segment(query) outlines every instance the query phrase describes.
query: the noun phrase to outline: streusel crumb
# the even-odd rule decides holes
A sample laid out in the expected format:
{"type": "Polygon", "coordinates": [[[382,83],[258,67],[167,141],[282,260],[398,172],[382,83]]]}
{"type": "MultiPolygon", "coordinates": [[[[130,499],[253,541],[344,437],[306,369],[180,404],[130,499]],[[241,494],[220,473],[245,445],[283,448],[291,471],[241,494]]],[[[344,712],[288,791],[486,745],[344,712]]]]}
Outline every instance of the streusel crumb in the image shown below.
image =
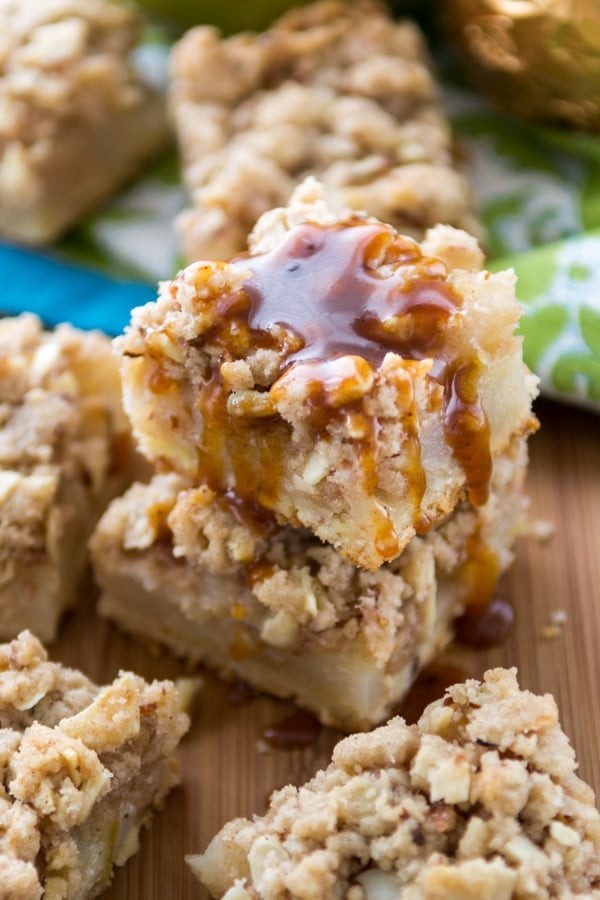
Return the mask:
{"type": "Polygon", "coordinates": [[[130,673],[123,673],[110,685],[98,688],[81,673],[48,661],[44,648],[30,632],[24,632],[9,644],[0,645],[0,870],[2,874],[2,896],[15,900],[35,900],[42,897],[63,900],[96,896],[110,881],[113,864],[121,865],[137,848],[138,832],[179,779],[173,753],[189,722],[186,715],[178,711],[176,686],[169,681],[148,683],[130,673]]]}
{"type": "Polygon", "coordinates": [[[189,857],[190,866],[214,896],[226,900],[335,900],[380,900],[400,896],[405,900],[564,900],[600,898],[600,815],[594,804],[594,792],[576,776],[575,754],[559,724],[556,703],[550,695],[538,696],[518,688],[516,670],[488,670],[482,683],[472,680],[450,687],[443,698],[427,707],[416,726],[409,726],[399,717],[371,733],[351,735],[335,746],[332,764],[301,788],[289,786],[273,795],[265,817],[229,822],[213,840],[203,856],[189,857]]]}

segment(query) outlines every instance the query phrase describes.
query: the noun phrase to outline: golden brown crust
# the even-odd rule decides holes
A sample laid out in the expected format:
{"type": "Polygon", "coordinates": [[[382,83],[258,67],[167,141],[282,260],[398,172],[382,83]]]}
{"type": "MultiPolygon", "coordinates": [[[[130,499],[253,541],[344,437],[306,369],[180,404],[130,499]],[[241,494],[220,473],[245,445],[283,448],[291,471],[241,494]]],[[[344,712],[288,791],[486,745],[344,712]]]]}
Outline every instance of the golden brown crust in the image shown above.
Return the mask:
{"type": "Polygon", "coordinates": [[[559,723],[556,705],[551,695],[539,696],[518,689],[515,669],[487,671],[481,684],[473,680],[449,688],[444,698],[430,705],[414,727],[397,718],[373,732],[347,737],[334,748],[332,764],[301,788],[289,786],[274,794],[265,817],[230,822],[212,841],[204,856],[188,858],[193,869],[215,897],[231,900],[282,900],[286,898],[373,900],[401,896],[410,900],[480,900],[540,900],[600,897],[600,819],[591,789],[575,776],[575,755],[559,723]]]}

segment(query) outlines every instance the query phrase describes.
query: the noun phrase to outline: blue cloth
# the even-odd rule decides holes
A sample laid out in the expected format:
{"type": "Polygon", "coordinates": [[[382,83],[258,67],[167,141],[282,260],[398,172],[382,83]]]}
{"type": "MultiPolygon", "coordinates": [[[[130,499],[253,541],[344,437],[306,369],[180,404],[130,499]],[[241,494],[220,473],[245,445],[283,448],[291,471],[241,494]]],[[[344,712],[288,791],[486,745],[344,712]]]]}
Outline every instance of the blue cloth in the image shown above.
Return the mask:
{"type": "Polygon", "coordinates": [[[0,298],[1,313],[13,315],[25,311],[35,312],[47,326],[51,326],[67,321],[82,329],[98,328],[112,335],[120,333],[129,321],[131,309],[156,298],[156,288],[140,282],[120,280],[41,253],[7,245],[0,245],[0,283],[2,287],[0,298]]]}

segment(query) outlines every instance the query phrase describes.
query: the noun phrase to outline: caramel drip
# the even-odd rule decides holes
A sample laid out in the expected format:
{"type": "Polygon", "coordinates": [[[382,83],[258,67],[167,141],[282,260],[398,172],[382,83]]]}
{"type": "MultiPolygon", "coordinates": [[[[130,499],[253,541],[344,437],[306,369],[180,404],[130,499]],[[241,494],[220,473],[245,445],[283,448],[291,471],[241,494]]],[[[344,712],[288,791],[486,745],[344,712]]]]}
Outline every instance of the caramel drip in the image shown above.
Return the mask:
{"type": "Polygon", "coordinates": [[[246,567],[246,577],[248,586],[252,592],[256,587],[264,581],[274,576],[278,572],[278,567],[263,560],[258,560],[246,567]]]}
{"type": "Polygon", "coordinates": [[[301,749],[315,743],[321,731],[321,727],[317,718],[311,713],[305,710],[298,710],[282,720],[264,729],[263,736],[266,743],[273,748],[287,750],[301,749]]]}
{"type": "Polygon", "coordinates": [[[431,523],[421,511],[421,505],[426,488],[426,474],[422,463],[421,448],[418,430],[418,416],[413,377],[397,379],[396,383],[398,394],[399,407],[403,412],[402,423],[405,436],[404,451],[408,461],[403,472],[413,509],[413,526],[416,532],[422,534],[429,530],[431,523]]]}
{"type": "Polygon", "coordinates": [[[229,490],[217,495],[217,504],[232,516],[237,523],[242,525],[255,533],[265,537],[275,532],[277,528],[277,522],[266,506],[261,504],[251,493],[247,495],[229,490]]]}
{"type": "Polygon", "coordinates": [[[492,472],[492,460],[490,448],[490,431],[488,421],[480,402],[478,387],[479,367],[476,362],[466,362],[455,367],[450,367],[445,376],[445,401],[444,418],[446,439],[465,474],[468,488],[468,498],[473,505],[483,505],[488,499],[490,477],[492,472]]]}
{"type": "Polygon", "coordinates": [[[269,534],[275,526],[269,511],[274,506],[281,478],[282,465],[280,448],[289,431],[286,423],[271,423],[267,429],[257,428],[254,421],[245,417],[231,416],[227,409],[227,395],[220,372],[217,368],[203,386],[197,399],[198,410],[203,423],[202,433],[197,448],[197,477],[214,490],[239,522],[269,534]],[[227,486],[233,483],[235,490],[228,490],[227,486]]]}
{"type": "Polygon", "coordinates": [[[110,441],[109,472],[113,475],[116,473],[123,473],[131,463],[131,459],[134,449],[134,444],[130,433],[126,431],[119,431],[112,434],[110,441]]]}
{"type": "Polygon", "coordinates": [[[156,395],[164,394],[177,386],[177,382],[162,369],[160,368],[153,371],[149,379],[148,384],[150,391],[156,395]]]}
{"type": "Polygon", "coordinates": [[[460,643],[481,649],[499,646],[509,638],[514,628],[515,616],[512,605],[504,598],[495,596],[500,569],[498,557],[482,538],[479,526],[468,539],[466,549],[467,557],[456,573],[457,582],[462,590],[462,598],[464,605],[464,613],[456,620],[456,637],[460,643]]]}
{"type": "Polygon", "coordinates": [[[228,648],[229,656],[236,661],[242,661],[247,659],[255,653],[256,648],[253,642],[246,632],[241,630],[237,632],[228,648]]]}
{"type": "Polygon", "coordinates": [[[469,610],[456,622],[456,637],[459,642],[472,647],[483,649],[502,645],[512,634],[515,622],[515,615],[513,607],[504,597],[494,597],[486,609],[473,611],[469,610]]]}
{"type": "Polygon", "coordinates": [[[231,706],[239,707],[247,705],[253,701],[258,695],[256,690],[244,681],[236,680],[230,684],[227,695],[228,701],[231,706]]]}
{"type": "Polygon", "coordinates": [[[226,430],[229,425],[226,403],[226,397],[220,372],[215,370],[208,381],[203,386],[197,400],[197,405],[203,424],[202,434],[197,448],[198,458],[198,472],[203,482],[219,494],[224,491],[226,482],[226,474],[223,468],[225,456],[226,430]]]}
{"type": "Polygon", "coordinates": [[[462,597],[466,614],[473,615],[480,615],[488,609],[494,595],[500,570],[500,566],[497,554],[486,544],[481,535],[478,526],[468,539],[466,549],[466,561],[457,569],[456,577],[462,589],[462,597]]]}

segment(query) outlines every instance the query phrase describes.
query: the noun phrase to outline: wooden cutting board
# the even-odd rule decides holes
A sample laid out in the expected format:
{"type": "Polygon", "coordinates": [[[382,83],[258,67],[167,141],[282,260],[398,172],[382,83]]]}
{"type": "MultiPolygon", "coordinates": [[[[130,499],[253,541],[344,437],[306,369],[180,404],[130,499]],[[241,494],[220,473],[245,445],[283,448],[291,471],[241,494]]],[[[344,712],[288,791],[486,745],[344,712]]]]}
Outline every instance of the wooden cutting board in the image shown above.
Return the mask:
{"type": "MultiPolygon", "coordinates": [[[[555,535],[545,543],[533,535],[520,540],[514,565],[499,589],[513,603],[517,613],[515,632],[502,647],[482,652],[453,647],[449,657],[468,675],[479,677],[490,665],[518,666],[521,685],[537,692],[553,692],[560,707],[563,725],[575,746],[580,763],[580,774],[600,793],[600,416],[544,402],[536,408],[543,427],[532,439],[529,484],[533,519],[553,521],[555,535]],[[552,627],[552,615],[561,611],[567,616],[563,626],[552,627]]],[[[183,854],[202,851],[216,831],[230,818],[264,812],[269,792],[289,782],[300,784],[328,762],[331,748],[340,735],[324,728],[306,750],[263,750],[263,731],[293,711],[292,705],[262,696],[241,704],[228,687],[206,673],[191,729],[180,750],[184,785],[172,794],[163,813],[155,818],[152,828],[144,833],[140,852],[119,872],[105,898],[112,900],[179,900],[206,897],[184,863],[183,854]]],[[[92,590],[87,605],[66,619],[60,640],[52,648],[53,657],[81,669],[101,684],[113,678],[121,668],[132,669],[146,677],[172,677],[182,674],[181,664],[166,655],[155,656],[94,615],[92,590]]]]}

